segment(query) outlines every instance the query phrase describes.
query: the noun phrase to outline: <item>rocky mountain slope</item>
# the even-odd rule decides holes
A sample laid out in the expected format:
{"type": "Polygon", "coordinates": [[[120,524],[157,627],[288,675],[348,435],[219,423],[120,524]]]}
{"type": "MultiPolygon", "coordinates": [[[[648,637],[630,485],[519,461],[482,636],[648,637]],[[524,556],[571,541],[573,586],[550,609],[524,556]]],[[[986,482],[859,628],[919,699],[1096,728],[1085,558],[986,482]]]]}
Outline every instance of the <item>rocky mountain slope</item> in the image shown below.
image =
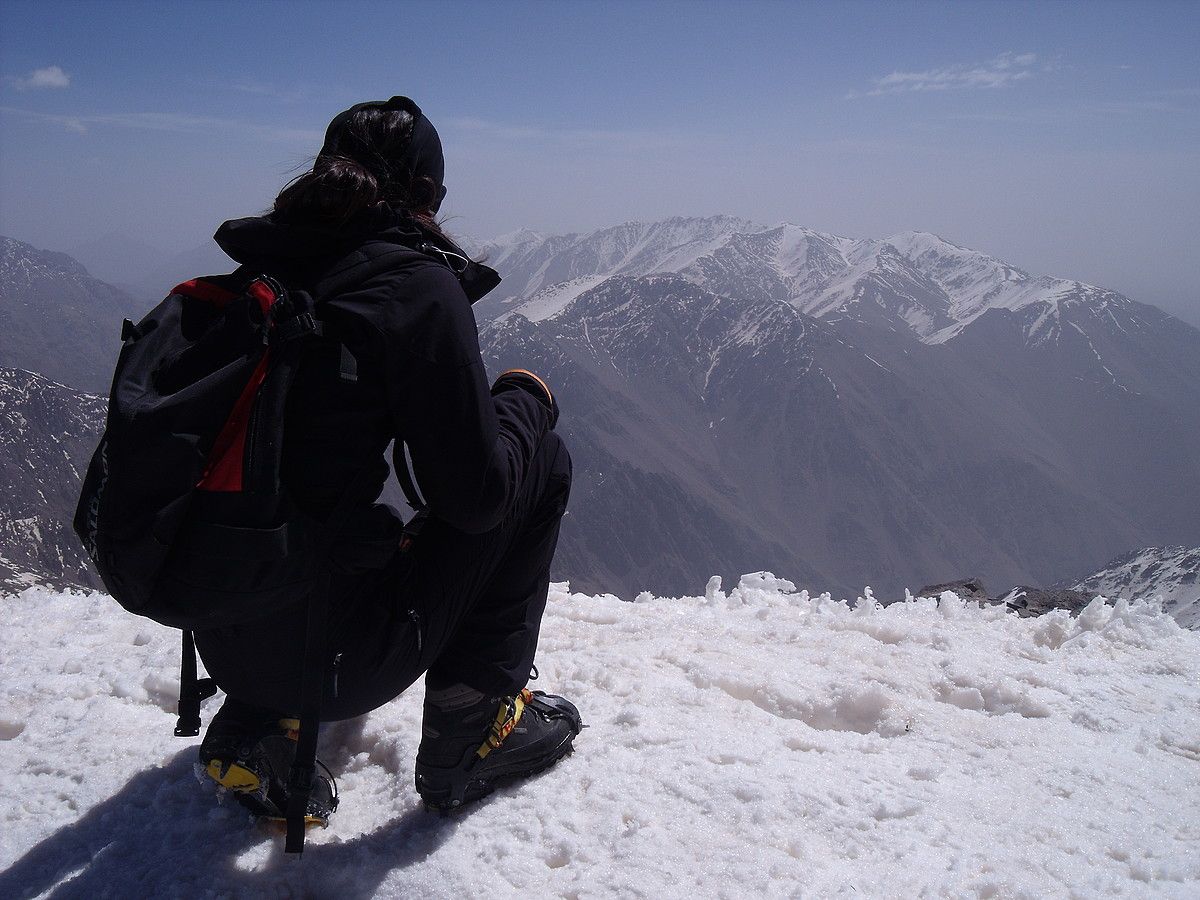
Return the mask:
{"type": "Polygon", "coordinates": [[[107,393],[112,370],[119,349],[121,320],[126,317],[137,318],[148,308],[124,292],[91,276],[84,267],[67,255],[42,250],[7,237],[0,237],[0,365],[35,371],[54,380],[82,390],[107,393]]]}
{"type": "Polygon", "coordinates": [[[104,398],[79,392],[41,376],[18,369],[0,368],[0,481],[5,487],[0,493],[0,588],[16,588],[35,581],[56,586],[100,586],[70,525],[82,474],[99,437],[105,412],[104,398]]]}
{"type": "Polygon", "coordinates": [[[1135,599],[1161,599],[1164,611],[1170,614],[1184,627],[1200,630],[1200,547],[1151,547],[1133,551],[1114,560],[1100,570],[1075,582],[1071,587],[1076,590],[1112,597],[1135,599]]]}
{"type": "Polygon", "coordinates": [[[1050,583],[1064,571],[1087,569],[1149,536],[1200,530],[1200,516],[1170,484],[1200,488],[1200,471],[1187,451],[1200,432],[1184,411],[1200,403],[1200,372],[1188,354],[1200,335],[1147,306],[1121,331],[1108,309],[1062,303],[1053,338],[1030,342],[1026,310],[995,309],[976,317],[954,339],[930,344],[874,318],[814,319],[767,292],[713,293],[682,273],[614,277],[578,295],[556,313],[535,322],[514,311],[483,328],[484,354],[496,369],[520,363],[544,371],[559,390],[577,464],[577,483],[560,566],[591,589],[681,591],[702,559],[728,574],[754,567],[796,571],[799,578],[853,596],[874,560],[878,592],[892,593],[967,569],[999,583],[1050,583]]]}

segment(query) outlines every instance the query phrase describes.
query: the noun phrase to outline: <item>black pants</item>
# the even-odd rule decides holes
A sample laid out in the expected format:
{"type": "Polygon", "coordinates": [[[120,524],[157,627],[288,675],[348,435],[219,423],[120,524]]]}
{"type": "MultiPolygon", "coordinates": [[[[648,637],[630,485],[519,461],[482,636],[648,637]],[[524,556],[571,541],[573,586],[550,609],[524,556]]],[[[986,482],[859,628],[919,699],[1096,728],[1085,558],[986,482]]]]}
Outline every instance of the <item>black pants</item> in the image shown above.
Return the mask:
{"type": "MultiPolygon", "coordinates": [[[[462,682],[489,695],[511,694],[525,685],[532,665],[547,594],[551,564],[570,489],[571,459],[561,439],[551,431],[542,441],[512,509],[500,525],[484,534],[466,534],[434,518],[427,521],[409,552],[396,554],[386,568],[341,582],[331,604],[327,675],[321,714],[326,721],[355,717],[393,700],[426,671],[440,683],[462,682]]],[[[286,614],[248,626],[197,632],[195,641],[209,673],[232,700],[285,712],[299,710],[305,626],[303,603],[286,614]]]]}

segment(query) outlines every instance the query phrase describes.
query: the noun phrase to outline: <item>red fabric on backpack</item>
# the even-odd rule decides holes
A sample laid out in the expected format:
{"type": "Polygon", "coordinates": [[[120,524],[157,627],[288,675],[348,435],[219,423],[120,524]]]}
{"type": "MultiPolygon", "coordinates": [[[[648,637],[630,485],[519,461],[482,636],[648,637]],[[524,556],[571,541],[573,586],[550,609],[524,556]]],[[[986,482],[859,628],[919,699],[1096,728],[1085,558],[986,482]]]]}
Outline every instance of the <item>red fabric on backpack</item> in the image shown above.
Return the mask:
{"type": "Polygon", "coordinates": [[[210,491],[239,492],[243,490],[243,478],[246,440],[250,417],[255,399],[267,373],[269,358],[269,349],[261,358],[214,443],[201,479],[197,484],[197,488],[210,491]]]}

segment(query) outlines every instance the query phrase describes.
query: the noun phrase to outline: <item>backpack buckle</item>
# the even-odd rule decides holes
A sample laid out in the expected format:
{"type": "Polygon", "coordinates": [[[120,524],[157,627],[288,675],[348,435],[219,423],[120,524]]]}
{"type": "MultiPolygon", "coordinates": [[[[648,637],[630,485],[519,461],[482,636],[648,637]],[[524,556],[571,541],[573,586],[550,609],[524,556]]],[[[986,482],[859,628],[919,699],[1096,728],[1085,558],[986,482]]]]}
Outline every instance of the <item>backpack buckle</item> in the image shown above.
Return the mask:
{"type": "Polygon", "coordinates": [[[274,324],[269,330],[269,343],[285,343],[310,334],[323,335],[322,323],[315,318],[312,313],[306,312],[274,324]]]}

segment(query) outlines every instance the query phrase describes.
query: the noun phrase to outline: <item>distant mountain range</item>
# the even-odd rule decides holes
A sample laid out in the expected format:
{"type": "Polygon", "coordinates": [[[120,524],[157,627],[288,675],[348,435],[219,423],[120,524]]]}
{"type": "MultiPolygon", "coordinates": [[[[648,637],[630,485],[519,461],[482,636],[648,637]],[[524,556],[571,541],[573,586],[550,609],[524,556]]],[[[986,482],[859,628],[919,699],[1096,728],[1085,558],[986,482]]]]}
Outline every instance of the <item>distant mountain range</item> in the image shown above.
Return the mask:
{"type": "Polygon", "coordinates": [[[1113,292],[1072,280],[1030,274],[983,253],[966,249],[927,232],[904,232],[880,241],[844,238],[785,223],[769,227],[721,216],[704,219],[675,218],[653,224],[629,223],[581,235],[547,236],[523,230],[479,246],[478,251],[505,276],[504,284],[482,304],[487,317],[514,308],[533,321],[553,316],[578,294],[612,276],[677,273],[717,294],[785,302],[806,314],[832,322],[858,319],[912,332],[924,343],[945,343],[988,310],[1030,311],[1027,336],[1032,342],[1054,338],[1062,309],[1085,305],[1100,312],[1139,309],[1158,319],[1168,315],[1113,292]]]}
{"type": "MultiPolygon", "coordinates": [[[[1035,276],[932,235],[910,232],[877,242],[845,239],[790,225],[767,227],[727,217],[627,224],[582,235],[544,236],[522,231],[477,248],[506,278],[496,294],[476,306],[485,358],[493,369],[519,364],[544,372],[558,391],[577,476],[554,575],[588,591],[696,593],[709,575],[772,569],[805,586],[853,597],[869,582],[879,597],[969,573],[995,584],[1051,584],[1071,572],[1091,571],[1132,547],[1200,544],[1200,462],[1200,332],[1154,308],[1081,282],[1035,276]]],[[[8,284],[8,272],[36,272],[41,294],[40,340],[84,347],[131,312],[112,310],[89,332],[56,333],[58,302],[69,311],[130,303],[110,288],[91,299],[52,285],[88,277],[65,258],[6,241],[0,315],[20,293],[8,284]]],[[[107,386],[111,360],[93,360],[90,375],[67,383],[107,386]]],[[[38,364],[19,365],[5,343],[0,363],[42,371],[38,364]]]]}

